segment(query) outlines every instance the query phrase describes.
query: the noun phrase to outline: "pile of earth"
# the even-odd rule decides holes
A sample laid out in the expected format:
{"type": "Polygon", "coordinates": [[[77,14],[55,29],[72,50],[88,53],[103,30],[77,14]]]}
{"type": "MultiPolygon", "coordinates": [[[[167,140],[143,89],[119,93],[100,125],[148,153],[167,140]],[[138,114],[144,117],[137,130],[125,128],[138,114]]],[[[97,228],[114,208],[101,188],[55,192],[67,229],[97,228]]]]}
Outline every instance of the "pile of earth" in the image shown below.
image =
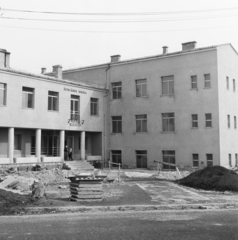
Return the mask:
{"type": "Polygon", "coordinates": [[[181,184],[182,185],[198,189],[200,189],[218,191],[233,191],[238,192],[238,175],[235,171],[227,169],[223,167],[219,166],[214,166],[212,167],[207,167],[205,168],[192,173],[186,177],[177,181],[177,183],[181,184]]]}

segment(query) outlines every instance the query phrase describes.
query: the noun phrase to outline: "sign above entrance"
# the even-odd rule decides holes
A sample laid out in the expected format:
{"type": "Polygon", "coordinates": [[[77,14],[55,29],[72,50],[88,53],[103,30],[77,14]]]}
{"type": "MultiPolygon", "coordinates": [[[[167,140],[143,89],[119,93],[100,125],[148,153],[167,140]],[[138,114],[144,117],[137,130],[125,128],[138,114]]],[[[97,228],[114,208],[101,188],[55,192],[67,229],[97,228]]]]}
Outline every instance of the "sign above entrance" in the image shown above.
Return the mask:
{"type": "Polygon", "coordinates": [[[78,120],[73,120],[69,119],[68,122],[69,125],[72,126],[80,126],[84,124],[85,120],[80,120],[82,121],[78,120]]]}
{"type": "Polygon", "coordinates": [[[81,94],[79,93],[83,94],[87,94],[87,92],[85,91],[75,89],[71,88],[68,88],[64,87],[64,90],[66,91],[75,92],[73,93],[78,93],[81,94]]]}

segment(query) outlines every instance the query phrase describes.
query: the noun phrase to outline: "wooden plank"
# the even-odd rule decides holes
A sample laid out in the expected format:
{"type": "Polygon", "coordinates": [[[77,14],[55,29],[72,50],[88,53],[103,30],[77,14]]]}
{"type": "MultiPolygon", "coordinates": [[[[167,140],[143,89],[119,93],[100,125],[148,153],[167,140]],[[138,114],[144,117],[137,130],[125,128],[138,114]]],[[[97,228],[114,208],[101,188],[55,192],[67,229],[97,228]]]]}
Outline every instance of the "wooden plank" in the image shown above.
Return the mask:
{"type": "Polygon", "coordinates": [[[71,195],[72,198],[83,199],[97,199],[102,198],[102,195],[85,195],[81,196],[75,195],[71,195]]]}
{"type": "Polygon", "coordinates": [[[81,190],[78,189],[70,188],[70,191],[79,192],[102,192],[102,189],[82,189],[84,190],[80,189],[81,190]]]}
{"type": "Polygon", "coordinates": [[[83,191],[86,190],[101,190],[102,189],[101,185],[100,187],[82,187],[84,188],[80,187],[70,186],[70,189],[80,190],[78,191],[83,190],[83,191]]]}
{"type": "Polygon", "coordinates": [[[70,183],[70,186],[74,187],[87,188],[94,187],[92,188],[102,187],[102,184],[79,184],[81,185],[74,183],[70,183]]]}
{"type": "Polygon", "coordinates": [[[69,191],[74,194],[82,195],[86,195],[84,194],[89,195],[102,194],[102,191],[82,191],[84,192],[71,191],[73,190],[69,191]]]}

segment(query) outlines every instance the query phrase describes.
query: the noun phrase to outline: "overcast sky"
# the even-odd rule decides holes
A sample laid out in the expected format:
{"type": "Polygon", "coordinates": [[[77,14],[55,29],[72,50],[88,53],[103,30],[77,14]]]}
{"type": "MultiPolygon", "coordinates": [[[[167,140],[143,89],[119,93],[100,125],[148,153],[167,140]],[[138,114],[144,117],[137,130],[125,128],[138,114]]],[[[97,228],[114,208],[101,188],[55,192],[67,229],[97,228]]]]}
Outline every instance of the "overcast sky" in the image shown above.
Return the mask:
{"type": "Polygon", "coordinates": [[[232,0],[165,0],[77,0],[39,0],[0,0],[1,13],[0,24],[0,48],[8,50],[11,54],[10,67],[40,74],[41,67],[46,67],[48,71],[52,70],[52,65],[61,64],[65,69],[109,62],[111,55],[120,54],[122,60],[158,54],[162,53],[162,46],[169,46],[169,52],[181,50],[181,43],[191,41],[197,41],[197,47],[209,46],[224,43],[231,43],[238,51],[238,0],[232,0]],[[53,14],[30,13],[7,11],[10,9],[48,12],[85,13],[93,13],[93,15],[53,14]],[[130,13],[129,15],[96,15],[95,13],[130,13]],[[147,13],[147,15],[130,15],[132,13],[147,13]],[[32,20],[21,20],[22,18],[32,20]],[[42,19],[38,21],[32,19],[42,19]],[[44,21],[48,19],[53,21],[44,21]]]}

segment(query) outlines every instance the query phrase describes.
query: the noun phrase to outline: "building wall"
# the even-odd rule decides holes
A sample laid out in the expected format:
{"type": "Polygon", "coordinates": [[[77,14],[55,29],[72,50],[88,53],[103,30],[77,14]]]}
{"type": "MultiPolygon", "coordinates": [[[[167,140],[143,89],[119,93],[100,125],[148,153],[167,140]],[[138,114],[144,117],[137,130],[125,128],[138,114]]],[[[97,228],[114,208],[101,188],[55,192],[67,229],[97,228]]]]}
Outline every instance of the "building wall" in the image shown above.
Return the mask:
{"type": "MultiPolygon", "coordinates": [[[[162,150],[174,150],[176,153],[176,163],[182,166],[192,166],[192,153],[199,153],[200,166],[206,166],[206,154],[213,153],[214,165],[219,164],[220,160],[219,156],[220,152],[219,147],[218,97],[217,54],[216,49],[202,51],[159,58],[148,61],[140,61],[133,63],[114,63],[109,67],[107,78],[109,88],[112,82],[122,81],[122,99],[114,100],[109,97],[108,131],[111,132],[111,116],[122,116],[122,134],[110,134],[108,145],[108,150],[122,150],[122,162],[125,167],[136,167],[136,150],[147,150],[148,163],[148,167],[152,168],[156,167],[154,160],[162,161],[162,150]],[[174,75],[175,89],[175,97],[164,97],[161,93],[161,76],[174,75]],[[176,129],[174,133],[162,133],[162,118],[161,113],[175,112],[175,127],[176,129]],[[140,79],[147,79],[147,92],[148,96],[145,98],[137,98],[135,92],[135,80],[140,79]],[[135,114],[147,114],[147,133],[136,133],[136,125],[135,114]],[[191,114],[198,114],[199,122],[199,129],[191,129],[191,114]],[[212,87],[209,89],[204,89],[204,74],[211,74],[212,87]],[[205,128],[205,113],[212,113],[212,128],[205,128]],[[191,75],[197,75],[198,81],[198,90],[191,90],[191,75]]],[[[94,75],[98,69],[95,72],[88,71],[79,71],[75,72],[73,78],[79,81],[91,79],[88,81],[100,83],[104,82],[106,78],[104,74],[94,75]]],[[[67,72],[65,76],[69,77],[67,72]]]]}
{"type": "Polygon", "coordinates": [[[236,104],[238,101],[238,55],[230,45],[218,46],[218,67],[219,89],[219,104],[220,140],[220,151],[221,165],[225,166],[229,166],[229,153],[232,157],[232,166],[236,165],[235,164],[235,154],[238,154],[238,146],[237,142],[238,136],[238,128],[234,129],[234,116],[236,116],[238,122],[238,105],[236,104]],[[233,91],[233,79],[235,79],[236,85],[236,91],[233,91]],[[227,89],[226,81],[226,77],[229,77],[229,89],[227,89]],[[227,115],[230,115],[230,128],[228,128],[228,124],[227,115]]]}
{"type": "Polygon", "coordinates": [[[6,106],[1,107],[0,116],[0,126],[5,127],[32,128],[68,130],[89,131],[103,131],[103,98],[104,92],[81,88],[67,84],[52,82],[46,80],[38,79],[0,71],[0,83],[7,83],[7,102],[6,106]],[[84,124],[79,127],[71,126],[67,123],[70,117],[70,102],[71,94],[74,95],[80,96],[80,112],[81,120],[85,120],[84,124]],[[26,109],[22,108],[22,86],[27,87],[34,88],[35,92],[34,109],[26,109]],[[54,91],[59,93],[59,111],[48,111],[48,91],[54,91]],[[91,97],[99,99],[99,116],[90,116],[90,99],[91,97]]]}

